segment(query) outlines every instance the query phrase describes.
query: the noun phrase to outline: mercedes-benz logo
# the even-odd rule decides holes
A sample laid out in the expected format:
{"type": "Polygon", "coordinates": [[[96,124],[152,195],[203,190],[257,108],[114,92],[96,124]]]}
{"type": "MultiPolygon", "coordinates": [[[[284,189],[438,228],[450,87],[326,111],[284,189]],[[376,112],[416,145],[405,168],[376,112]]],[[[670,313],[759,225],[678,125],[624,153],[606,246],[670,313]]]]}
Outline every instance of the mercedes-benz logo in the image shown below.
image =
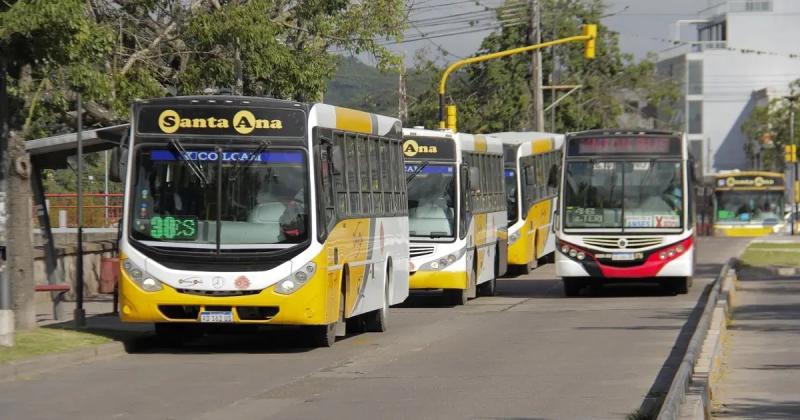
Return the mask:
{"type": "Polygon", "coordinates": [[[212,278],[212,286],[216,289],[221,289],[224,285],[224,278],[219,276],[212,278]]]}
{"type": "Polygon", "coordinates": [[[621,238],[618,240],[618,244],[619,248],[626,248],[628,244],[627,240],[625,238],[621,238]]]}

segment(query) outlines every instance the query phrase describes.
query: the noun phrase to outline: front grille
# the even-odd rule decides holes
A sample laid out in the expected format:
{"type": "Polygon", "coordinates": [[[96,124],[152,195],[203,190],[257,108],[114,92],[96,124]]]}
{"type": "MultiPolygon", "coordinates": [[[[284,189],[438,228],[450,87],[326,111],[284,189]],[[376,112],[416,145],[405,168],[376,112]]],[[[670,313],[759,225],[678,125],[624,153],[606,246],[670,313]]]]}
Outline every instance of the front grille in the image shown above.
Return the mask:
{"type": "Polygon", "coordinates": [[[434,253],[435,248],[434,246],[430,246],[410,245],[410,257],[417,257],[426,255],[434,253]]]}
{"type": "Polygon", "coordinates": [[[193,295],[215,297],[222,297],[243,296],[257,294],[261,292],[261,290],[241,290],[233,291],[203,290],[181,289],[176,289],[179,293],[193,295]]]}
{"type": "Polygon", "coordinates": [[[270,307],[248,306],[237,306],[236,309],[239,319],[250,321],[259,321],[268,320],[274,317],[278,313],[279,309],[278,307],[270,307]]]}
{"type": "Polygon", "coordinates": [[[602,237],[585,237],[583,241],[585,245],[613,249],[640,249],[660,245],[664,239],[660,237],[617,237],[606,236],[602,237]],[[623,239],[627,242],[624,247],[620,246],[620,240],[623,239]]]}
{"type": "Polygon", "coordinates": [[[159,305],[158,307],[161,313],[166,317],[172,319],[197,319],[200,310],[200,306],[196,305],[159,305]]]}

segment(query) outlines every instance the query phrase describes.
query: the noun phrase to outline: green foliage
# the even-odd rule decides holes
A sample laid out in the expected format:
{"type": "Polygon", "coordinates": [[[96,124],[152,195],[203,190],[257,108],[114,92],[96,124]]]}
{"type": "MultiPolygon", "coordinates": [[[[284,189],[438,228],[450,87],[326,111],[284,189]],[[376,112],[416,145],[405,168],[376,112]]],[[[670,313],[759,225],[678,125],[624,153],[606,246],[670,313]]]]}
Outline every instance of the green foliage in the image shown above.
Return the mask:
{"type": "MultiPolygon", "coordinates": [[[[800,103],[795,104],[798,110],[795,114],[795,127],[794,140],[790,135],[791,108],[789,102],[782,98],[774,98],[763,106],[757,106],[746,120],[741,124],[741,130],[747,137],[749,141],[744,145],[748,157],[754,158],[756,153],[760,152],[761,164],[763,168],[782,172],[785,166],[784,157],[784,146],[791,144],[800,144],[800,136],[797,132],[800,128],[800,103]]],[[[800,96],[800,78],[790,84],[790,96],[800,96]]]]}
{"type": "MultiPolygon", "coordinates": [[[[398,0],[345,1],[341,0],[288,1],[270,0],[6,0],[0,3],[0,53],[8,65],[11,118],[11,128],[29,139],[74,131],[77,92],[81,92],[84,105],[84,127],[91,128],[126,121],[133,100],[151,97],[203,94],[206,88],[235,89],[238,74],[243,82],[242,93],[310,101],[321,97],[336,68],[338,52],[369,53],[375,57],[381,69],[391,69],[400,61],[376,40],[400,38],[404,25],[404,1],[398,0]]],[[[58,184],[66,187],[69,171],[60,171],[58,184]]]]}
{"type": "MultiPolygon", "coordinates": [[[[594,128],[618,126],[617,119],[625,110],[625,101],[621,93],[627,90],[647,101],[660,101],[675,95],[676,89],[674,85],[656,82],[654,64],[650,59],[634,64],[632,57],[619,51],[618,36],[603,25],[598,25],[597,58],[589,61],[583,57],[584,44],[580,42],[544,49],[542,55],[543,80],[547,85],[553,69],[553,52],[557,52],[557,73],[553,83],[561,85],[583,85],[580,90],[558,103],[554,130],[548,125],[548,130],[562,132],[594,128]]],[[[448,83],[448,100],[458,105],[459,130],[470,132],[489,132],[532,128],[533,115],[531,91],[530,54],[520,54],[504,58],[468,65],[455,73],[448,83]]],[[[543,0],[541,6],[546,29],[542,38],[546,41],[580,34],[580,22],[599,22],[604,9],[601,1],[557,0],[543,0]],[[550,30],[555,19],[555,33],[550,30]]],[[[477,55],[500,51],[527,45],[527,27],[523,25],[505,27],[485,38],[477,55]]],[[[437,106],[436,91],[432,90],[411,106],[412,123],[437,126],[437,106]]],[[[436,74],[435,85],[442,70],[429,63],[425,63],[426,71],[436,74]]],[[[553,101],[548,90],[544,96],[545,108],[553,101]]]]}

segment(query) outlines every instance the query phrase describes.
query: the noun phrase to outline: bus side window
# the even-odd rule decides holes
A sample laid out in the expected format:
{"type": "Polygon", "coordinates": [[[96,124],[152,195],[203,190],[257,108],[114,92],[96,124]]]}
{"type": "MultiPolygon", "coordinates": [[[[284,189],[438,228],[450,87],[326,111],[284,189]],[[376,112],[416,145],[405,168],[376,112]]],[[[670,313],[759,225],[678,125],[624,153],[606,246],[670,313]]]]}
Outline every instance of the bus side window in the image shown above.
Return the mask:
{"type": "Polygon", "coordinates": [[[378,153],[379,145],[378,147],[379,139],[375,137],[369,137],[368,142],[368,151],[370,167],[370,174],[373,207],[373,212],[379,215],[383,213],[383,206],[381,182],[379,168],[380,162],[378,153]]]}
{"type": "Polygon", "coordinates": [[[358,162],[359,171],[359,177],[360,203],[361,203],[359,213],[364,214],[370,214],[371,209],[369,160],[367,152],[367,137],[359,135],[354,138],[356,138],[356,158],[358,162]]]}
{"type": "MultiPolygon", "coordinates": [[[[345,144],[343,132],[334,132],[333,136],[332,153],[331,160],[332,166],[331,170],[333,177],[333,189],[336,195],[336,212],[339,219],[347,218],[348,206],[347,186],[345,176],[346,172],[345,163],[345,144]]],[[[333,226],[328,226],[332,229],[333,226]]]]}

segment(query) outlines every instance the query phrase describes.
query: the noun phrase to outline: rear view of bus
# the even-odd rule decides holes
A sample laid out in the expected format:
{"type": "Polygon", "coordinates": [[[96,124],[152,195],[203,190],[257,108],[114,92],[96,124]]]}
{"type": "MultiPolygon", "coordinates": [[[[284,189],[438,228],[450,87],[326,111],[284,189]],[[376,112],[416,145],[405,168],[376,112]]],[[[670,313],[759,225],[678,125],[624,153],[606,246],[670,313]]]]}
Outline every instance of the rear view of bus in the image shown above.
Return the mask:
{"type": "Polygon", "coordinates": [[[223,96],[165,98],[138,102],[134,105],[126,189],[124,231],[120,243],[122,270],[120,284],[121,317],[124,322],[154,322],[157,334],[174,342],[198,324],[218,324],[221,330],[233,324],[303,325],[316,345],[330,346],[346,326],[358,324],[376,332],[385,330],[389,306],[403,301],[408,296],[408,226],[401,146],[401,126],[397,119],[321,104],[310,105],[273,99],[223,96]]]}
{"type": "Polygon", "coordinates": [[[443,290],[445,300],[450,304],[463,306],[472,296],[494,294],[497,276],[505,273],[506,243],[506,229],[505,206],[502,181],[502,148],[499,140],[465,134],[414,128],[404,130],[403,152],[405,159],[409,203],[410,273],[409,285],[412,290],[443,290]]]}
{"type": "Polygon", "coordinates": [[[559,214],[556,224],[557,239],[556,272],[563,280],[566,296],[576,296],[583,287],[609,282],[654,280],[678,293],[687,293],[694,270],[695,256],[694,219],[691,198],[693,178],[684,135],[678,132],[593,130],[569,134],[566,139],[559,214]]]}
{"type": "Polygon", "coordinates": [[[562,147],[564,138],[563,134],[532,132],[506,132],[491,134],[503,142],[504,152],[504,172],[508,225],[508,266],[527,274],[542,262],[553,257],[555,247],[552,220],[557,203],[562,147]]]}

